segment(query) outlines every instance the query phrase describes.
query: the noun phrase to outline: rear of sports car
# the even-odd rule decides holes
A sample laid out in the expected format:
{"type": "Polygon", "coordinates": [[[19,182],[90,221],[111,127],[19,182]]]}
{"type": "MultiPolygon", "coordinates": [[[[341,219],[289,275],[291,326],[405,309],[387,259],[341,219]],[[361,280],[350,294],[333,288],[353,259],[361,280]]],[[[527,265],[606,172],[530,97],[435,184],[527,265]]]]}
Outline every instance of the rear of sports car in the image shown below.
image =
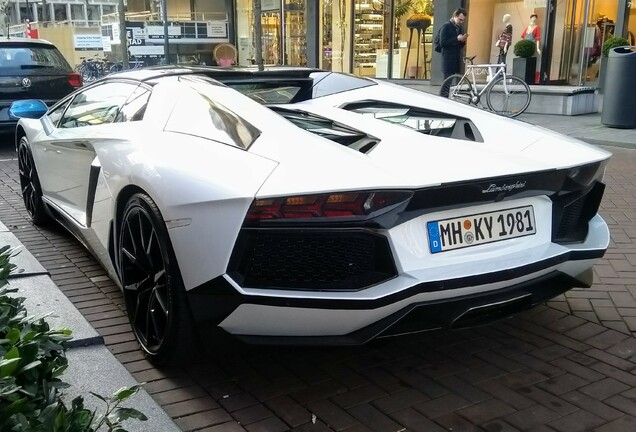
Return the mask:
{"type": "Polygon", "coordinates": [[[355,158],[377,170],[377,176],[365,179],[352,163],[349,172],[333,158],[312,158],[301,143],[278,142],[276,148],[254,145],[253,152],[280,162],[258,193],[245,216],[225,274],[189,292],[194,317],[207,328],[216,327],[252,343],[357,344],[377,338],[441,328],[459,328],[492,322],[538,305],[574,287],[589,287],[593,280],[593,264],[607,251],[610,231],[598,212],[604,190],[603,177],[609,153],[576,142],[528,130],[532,137],[524,148],[511,156],[509,148],[498,152],[492,146],[425,136],[395,125],[379,126],[377,120],[350,121],[359,114],[341,114],[349,125],[326,132],[325,126],[313,130],[346,152],[356,152],[355,158]],[[544,150],[551,147],[559,154],[578,152],[572,161],[546,162],[544,150]],[[364,133],[351,132],[355,123],[364,133]]]}

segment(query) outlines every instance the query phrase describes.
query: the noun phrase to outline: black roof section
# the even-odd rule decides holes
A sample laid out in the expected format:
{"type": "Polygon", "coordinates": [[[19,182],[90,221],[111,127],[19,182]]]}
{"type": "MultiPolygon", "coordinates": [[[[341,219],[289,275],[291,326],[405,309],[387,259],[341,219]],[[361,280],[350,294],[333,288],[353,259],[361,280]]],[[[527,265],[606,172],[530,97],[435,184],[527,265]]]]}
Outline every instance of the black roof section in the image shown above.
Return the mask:
{"type": "Polygon", "coordinates": [[[266,79],[293,79],[308,78],[311,73],[320,72],[323,70],[313,68],[287,67],[282,66],[266,68],[260,72],[257,67],[245,67],[227,68],[208,66],[169,66],[154,66],[141,69],[125,71],[108,76],[107,78],[125,78],[142,81],[148,81],[162,77],[195,74],[204,75],[224,82],[237,80],[244,81],[266,79]]]}

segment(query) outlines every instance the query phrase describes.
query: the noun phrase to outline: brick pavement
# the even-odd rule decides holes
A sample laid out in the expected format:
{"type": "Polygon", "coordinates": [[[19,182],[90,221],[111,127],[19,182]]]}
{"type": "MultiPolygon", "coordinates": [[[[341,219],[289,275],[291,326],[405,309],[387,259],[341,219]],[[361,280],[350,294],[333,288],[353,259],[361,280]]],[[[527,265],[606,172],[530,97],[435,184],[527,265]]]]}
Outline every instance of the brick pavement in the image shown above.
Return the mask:
{"type": "Polygon", "coordinates": [[[596,282],[591,289],[573,291],[511,320],[470,330],[431,333],[375,342],[364,347],[292,348],[246,346],[238,343],[211,347],[192,364],[170,368],[155,368],[144,359],[134,340],[123,309],[123,299],[117,287],[81,245],[59,228],[39,229],[28,223],[19,192],[16,157],[9,144],[0,147],[0,219],[44,265],[53,279],[104,338],[106,345],[136,378],[184,431],[380,431],[457,431],[628,431],[636,429],[636,320],[636,247],[631,243],[635,235],[636,150],[610,148],[616,153],[607,170],[607,190],[601,209],[612,230],[611,249],[596,270],[596,282]]]}

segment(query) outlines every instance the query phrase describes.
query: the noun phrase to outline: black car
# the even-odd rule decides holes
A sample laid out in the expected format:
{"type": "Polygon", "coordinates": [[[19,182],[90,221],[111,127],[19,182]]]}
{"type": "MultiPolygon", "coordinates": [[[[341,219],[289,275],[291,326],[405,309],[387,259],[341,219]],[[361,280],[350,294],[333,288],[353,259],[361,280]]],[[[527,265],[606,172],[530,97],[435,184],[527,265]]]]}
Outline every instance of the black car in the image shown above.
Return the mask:
{"type": "Polygon", "coordinates": [[[40,99],[50,106],[82,85],[82,78],[80,74],[74,71],[57,48],[50,42],[38,39],[14,38],[0,38],[0,131],[13,129],[18,120],[10,118],[8,110],[13,101],[24,99],[40,99]]]}

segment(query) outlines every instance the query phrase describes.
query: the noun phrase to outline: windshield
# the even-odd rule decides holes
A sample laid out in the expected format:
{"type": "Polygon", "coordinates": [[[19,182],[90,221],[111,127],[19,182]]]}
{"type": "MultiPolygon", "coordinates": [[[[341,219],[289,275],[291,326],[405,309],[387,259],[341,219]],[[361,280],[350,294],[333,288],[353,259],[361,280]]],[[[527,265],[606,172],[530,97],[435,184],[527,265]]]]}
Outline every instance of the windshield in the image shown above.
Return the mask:
{"type": "Polygon", "coordinates": [[[0,46],[0,73],[5,74],[9,72],[29,70],[48,69],[54,69],[59,71],[70,72],[70,67],[59,51],[53,46],[29,44],[12,44],[8,45],[4,44],[0,46]]]}

